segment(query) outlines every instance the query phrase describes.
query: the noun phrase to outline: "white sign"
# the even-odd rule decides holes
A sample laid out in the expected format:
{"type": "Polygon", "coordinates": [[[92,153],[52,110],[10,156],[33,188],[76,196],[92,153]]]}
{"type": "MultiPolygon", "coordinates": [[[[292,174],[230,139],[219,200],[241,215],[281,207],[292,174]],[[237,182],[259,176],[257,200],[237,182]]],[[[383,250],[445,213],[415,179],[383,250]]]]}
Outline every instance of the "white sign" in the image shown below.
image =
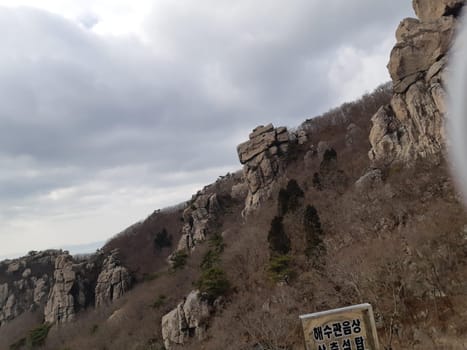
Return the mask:
{"type": "Polygon", "coordinates": [[[379,345],[372,308],[370,304],[362,304],[358,305],[315,313],[300,316],[304,332],[306,348],[308,350],[379,350],[379,345]]]}

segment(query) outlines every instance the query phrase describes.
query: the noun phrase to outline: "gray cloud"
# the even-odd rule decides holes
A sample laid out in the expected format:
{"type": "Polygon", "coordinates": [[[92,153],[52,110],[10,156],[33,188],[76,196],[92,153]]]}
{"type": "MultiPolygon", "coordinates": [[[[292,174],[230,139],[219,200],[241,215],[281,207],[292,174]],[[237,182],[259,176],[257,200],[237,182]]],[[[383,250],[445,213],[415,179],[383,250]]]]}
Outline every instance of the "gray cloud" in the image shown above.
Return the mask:
{"type": "MultiPolygon", "coordinates": [[[[69,228],[70,233],[95,227],[87,241],[106,238],[114,228],[103,223],[111,213],[122,217],[118,225],[131,224],[134,216],[125,217],[119,200],[154,191],[133,208],[142,217],[158,206],[171,204],[170,200],[188,199],[191,194],[183,192],[215,179],[219,172],[240,168],[234,147],[258,124],[269,122],[292,126],[337,104],[347,96],[356,96],[371,88],[350,77],[342,77],[342,85],[332,81],[329,72],[338,68],[352,71],[353,67],[339,67],[338,62],[342,48],[351,48],[376,63],[386,48],[380,44],[391,39],[399,20],[411,14],[409,0],[385,1],[361,0],[350,1],[332,0],[324,2],[302,0],[285,2],[243,0],[235,2],[215,0],[178,4],[165,0],[148,17],[144,28],[148,38],[99,36],[89,29],[98,22],[98,16],[89,14],[74,22],[44,11],[25,8],[0,8],[0,41],[2,48],[0,59],[0,164],[5,173],[0,178],[0,209],[4,225],[0,232],[3,247],[0,254],[18,250],[23,246],[12,238],[18,229],[27,235],[29,222],[52,222],[55,214],[72,210],[81,217],[91,209],[97,212],[117,202],[100,220],[88,220],[89,227],[69,228]],[[119,195],[119,189],[127,189],[126,195],[119,195]]],[[[369,67],[355,66],[355,77],[362,73],[369,67]]],[[[44,226],[45,228],[68,227],[64,224],[44,226]]],[[[38,248],[32,238],[28,249],[38,248]]],[[[381,77],[385,62],[381,62],[378,73],[381,77]]],[[[46,245],[53,246],[50,234],[46,245]]]]}

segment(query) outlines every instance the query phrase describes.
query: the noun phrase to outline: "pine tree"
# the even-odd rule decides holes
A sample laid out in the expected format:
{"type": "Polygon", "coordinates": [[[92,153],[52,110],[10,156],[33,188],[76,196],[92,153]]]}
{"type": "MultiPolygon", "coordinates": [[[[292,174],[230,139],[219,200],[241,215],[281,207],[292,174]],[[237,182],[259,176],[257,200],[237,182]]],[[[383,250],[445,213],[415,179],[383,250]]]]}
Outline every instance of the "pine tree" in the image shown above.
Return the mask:
{"type": "Polygon", "coordinates": [[[313,257],[317,257],[323,254],[325,249],[324,244],[322,239],[323,233],[318,213],[315,207],[308,205],[305,210],[303,223],[304,227],[305,236],[306,244],[305,253],[309,258],[313,257]]]}
{"type": "Polygon", "coordinates": [[[282,220],[284,218],[277,216],[272,219],[271,226],[268,236],[268,240],[270,249],[272,253],[281,254],[286,254],[290,251],[291,245],[290,239],[285,232],[282,220]]]}

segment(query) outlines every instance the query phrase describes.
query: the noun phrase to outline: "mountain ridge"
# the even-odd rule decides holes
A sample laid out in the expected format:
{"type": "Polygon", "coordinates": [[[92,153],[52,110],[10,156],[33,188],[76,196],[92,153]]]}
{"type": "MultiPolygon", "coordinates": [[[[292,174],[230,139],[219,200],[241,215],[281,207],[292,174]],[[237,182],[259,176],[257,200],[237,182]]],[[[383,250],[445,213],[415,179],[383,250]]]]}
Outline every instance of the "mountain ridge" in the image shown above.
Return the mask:
{"type": "Polygon", "coordinates": [[[443,126],[447,57],[464,0],[414,1],[414,9],[419,19],[403,19],[396,33],[397,42],[388,65],[392,81],[355,102],[345,104],[320,117],[307,120],[294,132],[271,124],[257,126],[237,150],[243,170],[223,177],[194,194],[185,206],[155,212],[107,242],[102,249],[86,257],[74,257],[62,250],[32,252],[26,257],[0,262],[0,347],[23,350],[32,340],[27,327],[40,324],[52,325],[42,342],[50,349],[67,348],[176,349],[180,348],[201,349],[303,349],[297,314],[370,300],[375,308],[378,330],[385,348],[415,349],[444,348],[461,349],[467,345],[462,319],[467,316],[465,267],[467,218],[448,174],[443,155],[445,140],[443,126]],[[75,325],[87,330],[84,335],[72,330],[75,325]]]}

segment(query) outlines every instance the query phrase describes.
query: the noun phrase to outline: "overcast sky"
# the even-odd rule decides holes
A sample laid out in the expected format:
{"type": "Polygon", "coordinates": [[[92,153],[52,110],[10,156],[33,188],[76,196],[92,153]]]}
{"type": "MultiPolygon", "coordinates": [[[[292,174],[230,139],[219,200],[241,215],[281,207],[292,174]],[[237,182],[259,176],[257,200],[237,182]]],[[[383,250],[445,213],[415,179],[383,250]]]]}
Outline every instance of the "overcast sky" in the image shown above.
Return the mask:
{"type": "Polygon", "coordinates": [[[405,17],[412,16],[411,0],[234,0],[0,0],[0,257],[53,247],[77,245],[104,240],[159,208],[185,201],[200,188],[226,173],[240,168],[235,145],[247,139],[249,131],[257,125],[272,122],[276,125],[296,126],[306,119],[359,96],[390,79],[385,68],[398,23],[405,17]]]}

